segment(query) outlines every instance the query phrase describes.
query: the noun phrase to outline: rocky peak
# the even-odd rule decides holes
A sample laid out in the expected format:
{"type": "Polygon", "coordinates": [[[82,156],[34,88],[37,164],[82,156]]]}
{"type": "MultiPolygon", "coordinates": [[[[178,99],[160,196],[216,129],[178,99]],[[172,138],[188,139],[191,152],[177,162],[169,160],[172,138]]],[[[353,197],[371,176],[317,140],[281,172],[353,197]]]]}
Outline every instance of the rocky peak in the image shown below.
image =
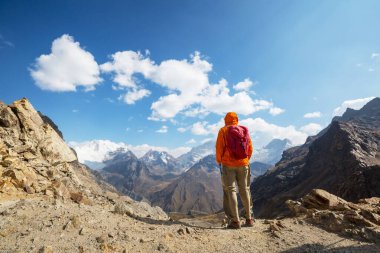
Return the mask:
{"type": "Polygon", "coordinates": [[[131,151],[127,150],[123,148],[120,148],[115,151],[109,152],[107,155],[107,157],[104,162],[107,166],[113,164],[129,161],[137,161],[138,159],[135,154],[131,151]]]}
{"type": "Polygon", "coordinates": [[[160,151],[150,150],[142,157],[140,159],[145,162],[150,162],[155,163],[153,162],[163,163],[167,164],[170,160],[171,161],[175,160],[175,158],[171,156],[171,155],[164,151],[160,151]]]}
{"type": "Polygon", "coordinates": [[[82,198],[78,192],[83,185],[81,178],[86,181],[88,177],[82,177],[85,173],[87,176],[86,168],[78,163],[76,155],[66,144],[56,130],[54,130],[50,122],[46,122],[27,99],[25,98],[14,102],[8,106],[0,102],[0,191],[6,194],[23,193],[33,194],[38,193],[55,196],[73,198],[82,198]],[[74,172],[77,170],[81,170],[84,174],[74,172]]]}
{"type": "Polygon", "coordinates": [[[213,141],[209,141],[197,146],[192,148],[189,152],[184,154],[179,157],[178,156],[178,160],[187,168],[191,167],[202,158],[206,156],[211,154],[215,154],[215,142],[213,141]]]}
{"type": "Polygon", "coordinates": [[[379,119],[380,117],[380,98],[378,97],[377,97],[370,101],[359,110],[355,110],[350,108],[347,108],[346,112],[341,116],[334,117],[333,121],[345,121],[343,122],[352,121],[357,121],[361,119],[369,118],[373,119],[375,118],[379,119]]]}
{"type": "Polygon", "coordinates": [[[377,182],[380,177],[380,120],[379,99],[374,99],[358,111],[349,110],[342,118],[335,118],[329,126],[303,145],[286,150],[281,160],[264,175],[256,179],[251,187],[256,215],[264,217],[272,217],[286,213],[286,209],[284,204],[287,199],[298,199],[314,188],[323,189],[350,201],[356,201],[362,198],[380,196],[380,188],[377,182]]]}

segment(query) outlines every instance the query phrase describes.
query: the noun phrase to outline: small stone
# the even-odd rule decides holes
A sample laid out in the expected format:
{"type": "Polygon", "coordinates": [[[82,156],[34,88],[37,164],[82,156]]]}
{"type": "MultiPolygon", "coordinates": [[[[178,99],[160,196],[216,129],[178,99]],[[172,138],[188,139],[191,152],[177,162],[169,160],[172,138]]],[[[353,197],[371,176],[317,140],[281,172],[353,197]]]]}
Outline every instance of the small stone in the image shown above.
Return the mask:
{"type": "Polygon", "coordinates": [[[107,241],[107,237],[104,235],[97,237],[96,240],[98,243],[105,243],[107,241]]]}
{"type": "Polygon", "coordinates": [[[63,226],[63,230],[68,230],[73,227],[72,222],[71,220],[69,221],[63,226]]]}
{"type": "Polygon", "coordinates": [[[53,253],[52,247],[50,246],[45,246],[41,248],[40,247],[39,253],[53,253]]]}
{"type": "Polygon", "coordinates": [[[85,251],[83,246],[80,246],[78,247],[79,253],[84,253],[85,251]]]}
{"type": "Polygon", "coordinates": [[[103,243],[101,243],[100,248],[102,251],[103,252],[108,253],[109,252],[109,248],[107,244],[103,243]]]}
{"type": "Polygon", "coordinates": [[[74,228],[79,228],[81,221],[80,223],[80,219],[79,216],[73,216],[71,219],[72,224],[74,228]]]}
{"type": "Polygon", "coordinates": [[[160,243],[157,248],[158,251],[163,251],[165,248],[165,246],[161,243],[160,243]]]}
{"type": "Polygon", "coordinates": [[[173,238],[175,236],[171,233],[166,233],[164,236],[165,239],[169,240],[173,238]]]}
{"type": "Polygon", "coordinates": [[[184,235],[185,233],[185,232],[183,228],[179,228],[181,229],[178,229],[177,233],[180,235],[184,235]]]}
{"type": "Polygon", "coordinates": [[[185,227],[187,228],[185,229],[187,234],[191,234],[191,229],[189,227],[185,227]]]}
{"type": "Polygon", "coordinates": [[[86,229],[82,227],[79,231],[79,235],[83,235],[86,234],[86,229]]]}
{"type": "Polygon", "coordinates": [[[4,211],[0,213],[0,215],[5,216],[9,216],[11,214],[8,210],[4,210],[4,211]]]}
{"type": "Polygon", "coordinates": [[[115,237],[114,234],[110,233],[108,233],[108,237],[110,238],[114,238],[115,237]]]}

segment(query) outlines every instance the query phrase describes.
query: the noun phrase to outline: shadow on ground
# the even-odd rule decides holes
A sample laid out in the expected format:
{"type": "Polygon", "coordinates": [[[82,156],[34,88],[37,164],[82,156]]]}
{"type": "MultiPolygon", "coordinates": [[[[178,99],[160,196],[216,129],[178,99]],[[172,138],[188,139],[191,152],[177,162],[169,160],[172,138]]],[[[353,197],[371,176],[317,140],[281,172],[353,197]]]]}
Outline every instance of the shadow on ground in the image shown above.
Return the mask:
{"type": "Polygon", "coordinates": [[[362,245],[343,247],[334,247],[334,244],[339,243],[337,242],[334,243],[326,246],[318,244],[305,244],[301,246],[286,250],[280,252],[283,253],[317,253],[321,252],[334,253],[352,252],[353,253],[359,252],[364,253],[376,253],[380,252],[380,245],[362,245]]]}

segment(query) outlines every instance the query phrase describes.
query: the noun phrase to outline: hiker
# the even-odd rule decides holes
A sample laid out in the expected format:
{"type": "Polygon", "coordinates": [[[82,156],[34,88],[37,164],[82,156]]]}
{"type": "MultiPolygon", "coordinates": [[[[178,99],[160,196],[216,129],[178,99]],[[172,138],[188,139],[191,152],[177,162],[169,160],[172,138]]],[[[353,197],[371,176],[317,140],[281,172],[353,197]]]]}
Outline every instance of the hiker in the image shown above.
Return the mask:
{"type": "Polygon", "coordinates": [[[236,229],[240,229],[241,227],[239,216],[238,205],[236,191],[236,182],[238,187],[241,200],[245,210],[246,226],[252,227],[254,222],[251,211],[252,201],[250,191],[250,170],[249,163],[253,149],[248,129],[246,127],[238,125],[238,117],[236,113],[232,112],[228,112],[225,117],[225,126],[220,129],[218,135],[216,143],[216,160],[220,168],[224,195],[223,200],[223,206],[228,222],[227,228],[236,229]]]}

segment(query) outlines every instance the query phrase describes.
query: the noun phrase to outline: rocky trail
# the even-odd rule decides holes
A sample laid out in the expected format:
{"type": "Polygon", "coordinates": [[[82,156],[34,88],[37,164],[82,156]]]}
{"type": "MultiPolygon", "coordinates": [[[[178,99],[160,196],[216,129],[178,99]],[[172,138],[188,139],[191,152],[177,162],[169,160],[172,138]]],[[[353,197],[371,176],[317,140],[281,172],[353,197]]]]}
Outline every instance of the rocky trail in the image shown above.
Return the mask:
{"type": "Polygon", "coordinates": [[[214,215],[197,218],[174,221],[164,215],[146,214],[138,217],[122,208],[114,201],[105,201],[101,203],[89,205],[75,203],[69,200],[52,199],[45,196],[16,200],[7,199],[0,202],[0,252],[14,253],[19,252],[141,252],[380,252],[380,245],[359,240],[347,238],[326,231],[308,223],[303,218],[288,218],[280,220],[257,220],[252,228],[244,227],[240,230],[229,230],[221,227],[222,216],[214,215]]]}

